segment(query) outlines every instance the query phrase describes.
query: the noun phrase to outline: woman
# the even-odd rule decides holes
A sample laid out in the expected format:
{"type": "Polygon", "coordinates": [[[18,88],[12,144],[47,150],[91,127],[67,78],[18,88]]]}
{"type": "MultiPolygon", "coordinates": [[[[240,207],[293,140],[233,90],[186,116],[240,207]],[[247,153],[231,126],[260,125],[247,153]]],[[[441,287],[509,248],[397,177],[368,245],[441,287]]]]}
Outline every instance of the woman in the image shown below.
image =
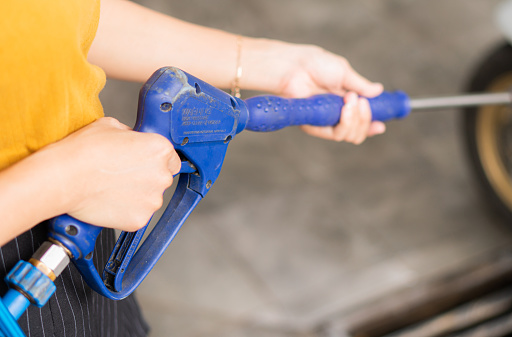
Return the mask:
{"type": "MultiPolygon", "coordinates": [[[[158,135],[137,133],[113,119],[104,117],[98,94],[105,82],[105,75],[124,80],[143,82],[158,68],[169,65],[177,66],[215,86],[223,88],[260,90],[287,97],[305,97],[315,94],[329,92],[346,96],[340,124],[333,127],[303,126],[305,132],[322,138],[359,144],[368,136],[385,132],[384,124],[372,121],[368,101],[357,96],[373,97],[381,93],[383,86],[368,81],[353,70],[345,59],[314,46],[290,44],[278,41],[241,37],[221,31],[187,23],[123,0],[53,0],[9,0],[0,5],[1,26],[0,73],[0,213],[2,217],[0,236],[0,273],[2,277],[20,259],[27,260],[46,238],[46,219],[66,213],[80,220],[100,226],[129,231],[140,229],[161,205],[163,191],[172,184],[172,175],[180,171],[180,160],[169,141],[158,135]]],[[[19,322],[28,336],[145,336],[148,330],[133,297],[117,302],[103,298],[87,287],[74,267],[70,266],[56,281],[57,292],[43,309],[31,307],[19,322]]],[[[100,235],[94,256],[98,265],[104,264],[113,245],[113,230],[106,230],[100,235]]],[[[6,288],[2,283],[0,293],[4,295],[6,288]]]]}

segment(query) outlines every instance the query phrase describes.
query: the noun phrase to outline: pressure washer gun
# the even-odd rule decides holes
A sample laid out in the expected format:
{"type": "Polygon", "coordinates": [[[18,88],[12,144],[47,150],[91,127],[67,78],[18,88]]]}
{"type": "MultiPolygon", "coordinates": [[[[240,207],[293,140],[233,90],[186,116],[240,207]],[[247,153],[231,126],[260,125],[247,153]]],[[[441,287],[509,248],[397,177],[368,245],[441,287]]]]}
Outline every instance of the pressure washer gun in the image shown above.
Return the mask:
{"type": "MultiPolygon", "coordinates": [[[[25,336],[16,321],[31,303],[42,308],[55,291],[54,281],[72,260],[90,287],[107,298],[118,300],[126,297],[135,290],[155,265],[195,207],[206,195],[219,176],[228,145],[237,134],[245,130],[260,132],[274,131],[289,126],[306,124],[320,126],[332,126],[339,122],[343,98],[332,94],[319,95],[304,99],[288,99],[272,96],[258,96],[244,101],[228,94],[176,68],[166,67],[155,72],[140,90],[137,120],[134,131],[157,133],[170,140],[182,159],[179,181],[173,196],[165,211],[143,243],[139,246],[147,226],[135,232],[122,232],[101,275],[92,263],[96,239],[102,228],[79,221],[67,215],[60,216],[50,221],[48,241],[44,242],[28,262],[20,261],[6,277],[10,289],[0,301],[0,336],[25,336]]],[[[404,92],[386,92],[375,98],[370,99],[373,120],[384,121],[406,117],[412,109],[473,105],[511,103],[510,93],[474,95],[425,100],[410,100],[404,92]]]]}

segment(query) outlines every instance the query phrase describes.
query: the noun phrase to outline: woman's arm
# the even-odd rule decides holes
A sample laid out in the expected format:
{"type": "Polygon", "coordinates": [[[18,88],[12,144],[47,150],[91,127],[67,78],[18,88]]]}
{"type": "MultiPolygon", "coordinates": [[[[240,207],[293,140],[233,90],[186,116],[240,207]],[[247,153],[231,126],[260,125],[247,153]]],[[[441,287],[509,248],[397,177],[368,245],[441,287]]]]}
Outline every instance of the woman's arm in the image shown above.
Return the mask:
{"type": "Polygon", "coordinates": [[[63,213],[69,208],[70,199],[66,190],[70,182],[70,176],[62,162],[56,160],[51,152],[42,150],[0,172],[0,213],[2,217],[0,224],[0,246],[44,220],[63,213]]]}
{"type": "Polygon", "coordinates": [[[158,68],[171,65],[176,66],[190,73],[198,76],[215,86],[225,88],[230,86],[230,81],[235,77],[237,54],[236,37],[229,33],[188,23],[152,10],[129,1],[119,0],[103,0],[101,4],[100,21],[97,34],[89,53],[89,61],[102,67],[109,77],[130,81],[143,82],[158,68]]]}
{"type": "MultiPolygon", "coordinates": [[[[108,76],[124,80],[143,82],[157,69],[163,66],[173,65],[199,77],[212,85],[223,88],[229,88],[235,76],[238,58],[237,35],[215,29],[189,23],[144,7],[127,0],[102,0],[100,21],[97,33],[89,54],[89,60],[103,68],[108,76]]],[[[299,45],[273,40],[242,37],[241,62],[243,69],[241,84],[243,88],[277,93],[300,94],[308,95],[334,90],[341,94],[350,89],[368,97],[380,92],[382,86],[370,82],[355,72],[345,59],[312,45],[299,45]]]]}

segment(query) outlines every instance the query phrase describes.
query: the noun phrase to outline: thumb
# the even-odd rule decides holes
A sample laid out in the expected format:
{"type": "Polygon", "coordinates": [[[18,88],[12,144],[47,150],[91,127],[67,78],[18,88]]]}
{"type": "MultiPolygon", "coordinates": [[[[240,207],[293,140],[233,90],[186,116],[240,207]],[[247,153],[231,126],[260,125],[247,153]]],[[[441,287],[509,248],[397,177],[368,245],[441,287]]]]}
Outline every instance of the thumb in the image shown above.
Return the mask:
{"type": "Polygon", "coordinates": [[[170,172],[171,172],[173,176],[179,173],[181,168],[181,160],[179,156],[176,151],[172,151],[171,156],[168,161],[168,168],[170,172]]]}
{"type": "Polygon", "coordinates": [[[362,76],[358,73],[348,64],[346,66],[346,72],[344,80],[343,87],[349,91],[354,91],[361,96],[372,98],[381,94],[383,90],[383,84],[379,83],[372,82],[362,76]]]}

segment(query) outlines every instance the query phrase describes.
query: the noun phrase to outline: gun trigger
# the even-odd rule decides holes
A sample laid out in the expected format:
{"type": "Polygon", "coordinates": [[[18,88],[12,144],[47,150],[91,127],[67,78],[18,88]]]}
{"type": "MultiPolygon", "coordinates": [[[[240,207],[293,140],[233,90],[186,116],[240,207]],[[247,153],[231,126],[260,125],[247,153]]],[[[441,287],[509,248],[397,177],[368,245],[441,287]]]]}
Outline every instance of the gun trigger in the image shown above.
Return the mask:
{"type": "Polygon", "coordinates": [[[173,176],[175,177],[180,174],[189,174],[197,172],[197,169],[194,164],[193,164],[187,160],[185,160],[181,162],[181,168],[179,173],[173,176]]]}

